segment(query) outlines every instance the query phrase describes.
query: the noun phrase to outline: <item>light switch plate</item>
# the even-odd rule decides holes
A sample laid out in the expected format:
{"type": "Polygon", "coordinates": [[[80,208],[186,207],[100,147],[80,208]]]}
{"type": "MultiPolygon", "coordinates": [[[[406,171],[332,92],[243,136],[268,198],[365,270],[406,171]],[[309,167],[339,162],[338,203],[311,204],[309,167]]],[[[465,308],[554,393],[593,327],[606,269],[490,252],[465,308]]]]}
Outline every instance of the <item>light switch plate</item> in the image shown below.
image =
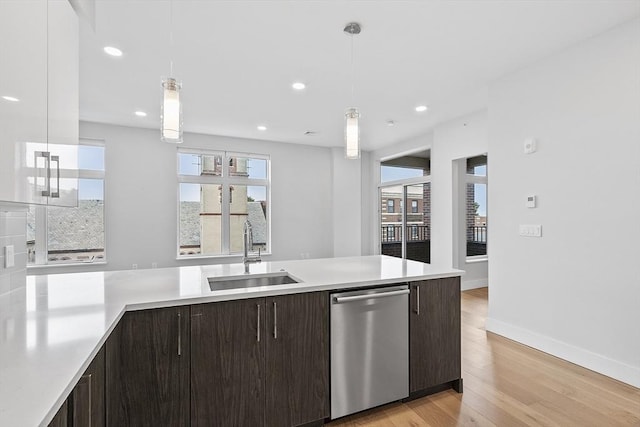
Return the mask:
{"type": "Polygon", "coordinates": [[[4,249],[4,253],[5,263],[4,267],[6,268],[10,268],[14,266],[15,264],[15,255],[14,246],[12,245],[6,245],[4,249]]]}
{"type": "Polygon", "coordinates": [[[529,237],[543,237],[541,236],[542,226],[540,225],[520,225],[519,228],[519,234],[520,236],[529,237]]]}

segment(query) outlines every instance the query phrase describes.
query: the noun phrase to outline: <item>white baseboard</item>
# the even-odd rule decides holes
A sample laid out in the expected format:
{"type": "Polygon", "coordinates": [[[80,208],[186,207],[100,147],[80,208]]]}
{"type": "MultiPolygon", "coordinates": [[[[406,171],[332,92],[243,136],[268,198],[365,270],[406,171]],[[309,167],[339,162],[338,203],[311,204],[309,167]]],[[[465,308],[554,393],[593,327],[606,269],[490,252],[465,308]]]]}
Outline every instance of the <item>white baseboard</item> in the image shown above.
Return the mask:
{"type": "Polygon", "coordinates": [[[640,368],[633,366],[624,363],[573,345],[565,343],[543,335],[491,318],[486,319],[486,330],[513,340],[586,368],[636,387],[640,388],[640,368]]]}
{"type": "Polygon", "coordinates": [[[474,280],[464,280],[464,276],[461,282],[461,289],[462,291],[486,287],[488,286],[488,280],[487,278],[474,280]]]}

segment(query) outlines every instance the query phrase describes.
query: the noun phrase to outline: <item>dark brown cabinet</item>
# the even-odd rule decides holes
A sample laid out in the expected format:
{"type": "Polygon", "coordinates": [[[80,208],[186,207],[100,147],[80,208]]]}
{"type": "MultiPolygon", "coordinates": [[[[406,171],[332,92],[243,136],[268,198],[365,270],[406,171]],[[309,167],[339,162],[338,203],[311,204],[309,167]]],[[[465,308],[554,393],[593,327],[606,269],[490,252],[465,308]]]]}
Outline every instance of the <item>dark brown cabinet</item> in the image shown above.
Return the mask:
{"type": "Polygon", "coordinates": [[[324,293],[307,293],[266,298],[266,356],[265,360],[266,386],[266,426],[296,426],[323,419],[330,415],[329,396],[329,342],[328,295],[324,293]]]}
{"type": "Polygon", "coordinates": [[[324,293],[308,293],[274,297],[196,305],[192,306],[191,331],[192,335],[191,372],[191,422],[193,426],[237,426],[242,425],[297,426],[329,417],[329,384],[328,295],[324,293]]]}
{"type": "Polygon", "coordinates": [[[461,392],[461,335],[460,312],[460,277],[411,282],[410,315],[409,327],[410,331],[410,392],[412,393],[447,384],[461,392]]]}
{"type": "Polygon", "coordinates": [[[127,312],[111,334],[106,344],[106,422],[108,426],[188,426],[190,405],[189,393],[190,375],[190,307],[171,307],[159,309],[127,312]]]}
{"type": "Polygon", "coordinates": [[[105,423],[105,351],[103,346],[96,355],[90,365],[83,374],[67,399],[57,413],[49,425],[49,427],[103,427],[105,423]]]}
{"type": "Polygon", "coordinates": [[[191,426],[258,426],[263,423],[264,415],[264,299],[234,301],[193,305],[191,309],[191,426]]]}
{"type": "Polygon", "coordinates": [[[95,355],[94,359],[80,379],[70,395],[71,406],[70,416],[73,427],[104,427],[106,422],[105,413],[105,350],[104,347],[95,355]]]}

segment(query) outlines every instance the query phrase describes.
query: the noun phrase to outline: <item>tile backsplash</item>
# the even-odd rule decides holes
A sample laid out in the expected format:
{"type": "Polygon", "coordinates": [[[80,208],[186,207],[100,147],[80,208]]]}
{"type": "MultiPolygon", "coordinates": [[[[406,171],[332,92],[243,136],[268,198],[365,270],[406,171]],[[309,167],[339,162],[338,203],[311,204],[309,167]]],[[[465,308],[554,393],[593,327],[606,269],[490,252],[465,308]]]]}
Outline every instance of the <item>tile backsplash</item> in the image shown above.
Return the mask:
{"type": "Polygon", "coordinates": [[[0,295],[4,294],[12,290],[24,287],[26,283],[26,266],[27,260],[26,237],[26,228],[27,214],[26,210],[4,212],[0,210],[0,295]],[[5,247],[8,245],[14,245],[15,262],[13,267],[5,268],[5,247]]]}

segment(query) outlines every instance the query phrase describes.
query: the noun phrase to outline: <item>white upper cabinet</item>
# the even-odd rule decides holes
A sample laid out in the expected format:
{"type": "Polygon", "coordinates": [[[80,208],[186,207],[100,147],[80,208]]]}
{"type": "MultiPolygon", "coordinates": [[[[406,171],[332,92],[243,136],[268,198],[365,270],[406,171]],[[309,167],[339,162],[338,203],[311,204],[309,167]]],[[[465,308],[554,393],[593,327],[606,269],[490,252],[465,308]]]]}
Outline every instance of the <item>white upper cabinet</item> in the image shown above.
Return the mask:
{"type": "Polygon", "coordinates": [[[77,15],[68,1],[49,0],[48,7],[48,148],[51,158],[51,195],[48,199],[48,205],[65,206],[77,206],[78,179],[77,175],[78,163],[79,121],[79,33],[77,15]]]}
{"type": "Polygon", "coordinates": [[[0,1],[0,93],[0,200],[9,202],[46,203],[46,198],[39,192],[35,190],[35,186],[45,184],[42,178],[36,179],[33,174],[36,159],[40,167],[44,166],[44,160],[33,157],[36,151],[46,152],[47,148],[47,5],[46,0],[23,1],[17,0],[0,1]],[[31,152],[31,156],[27,156],[27,150],[31,152]]]}
{"type": "Polygon", "coordinates": [[[79,93],[78,20],[68,1],[50,0],[0,0],[0,202],[8,202],[73,206],[77,205],[77,156],[79,108],[79,93]]]}

